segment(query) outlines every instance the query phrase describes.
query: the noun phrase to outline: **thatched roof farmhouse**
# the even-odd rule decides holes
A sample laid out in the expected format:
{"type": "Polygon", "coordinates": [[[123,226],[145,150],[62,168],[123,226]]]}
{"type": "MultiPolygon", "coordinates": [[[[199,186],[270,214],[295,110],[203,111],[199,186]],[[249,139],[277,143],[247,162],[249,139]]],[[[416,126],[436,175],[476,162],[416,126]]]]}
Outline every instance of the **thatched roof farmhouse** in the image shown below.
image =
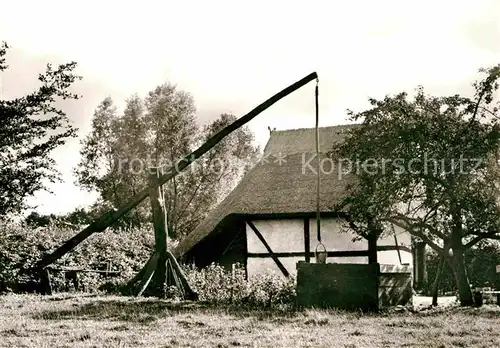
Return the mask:
{"type": "MultiPolygon", "coordinates": [[[[193,232],[180,242],[174,251],[174,255],[182,260],[195,262],[199,266],[205,266],[215,261],[227,266],[236,262],[243,263],[248,267],[258,259],[269,267],[275,266],[269,252],[270,249],[292,271],[297,260],[310,260],[316,244],[316,208],[317,180],[315,155],[316,151],[315,137],[316,128],[272,131],[261,160],[246,174],[235,188],[207,217],[193,232]]],[[[339,172],[338,166],[331,167],[331,162],[326,161],[320,176],[320,204],[322,227],[321,232],[327,242],[324,243],[333,256],[345,257],[348,261],[365,262],[363,253],[367,244],[351,242],[352,236],[338,231],[339,223],[342,219],[341,212],[334,211],[335,204],[343,197],[347,185],[352,179],[347,175],[339,172]]],[[[341,142],[351,128],[359,125],[342,125],[319,128],[320,150],[324,158],[335,142],[341,142]]],[[[395,263],[401,263],[401,251],[392,250],[392,255],[388,260],[395,263]]],[[[404,255],[406,262],[412,258],[409,252],[409,238],[400,238],[406,245],[404,255]]],[[[394,239],[379,244],[386,245],[385,250],[394,246],[394,239]]]]}

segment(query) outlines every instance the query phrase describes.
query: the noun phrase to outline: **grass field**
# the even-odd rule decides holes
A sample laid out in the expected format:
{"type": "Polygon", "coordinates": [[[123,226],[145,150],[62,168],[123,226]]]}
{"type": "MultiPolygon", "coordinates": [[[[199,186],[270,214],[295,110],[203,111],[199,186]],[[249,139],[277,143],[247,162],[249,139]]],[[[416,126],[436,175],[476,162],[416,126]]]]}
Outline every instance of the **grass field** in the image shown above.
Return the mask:
{"type": "Polygon", "coordinates": [[[308,310],[291,312],[267,311],[252,311],[233,308],[218,309],[196,304],[178,304],[156,300],[59,294],[47,297],[15,295],[0,296],[0,347],[7,347],[187,347],[439,347],[500,347],[500,306],[490,305],[479,308],[454,308],[424,311],[416,313],[406,311],[381,314],[348,313],[337,311],[308,310]]]}

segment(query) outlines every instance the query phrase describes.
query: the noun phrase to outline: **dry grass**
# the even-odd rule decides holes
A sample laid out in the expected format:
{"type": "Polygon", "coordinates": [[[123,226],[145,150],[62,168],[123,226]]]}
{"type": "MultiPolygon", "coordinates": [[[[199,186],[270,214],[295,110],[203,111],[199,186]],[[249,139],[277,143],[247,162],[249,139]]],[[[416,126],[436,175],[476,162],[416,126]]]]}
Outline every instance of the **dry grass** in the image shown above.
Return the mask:
{"type": "Polygon", "coordinates": [[[345,313],[337,311],[308,310],[293,312],[250,311],[233,308],[218,309],[198,304],[178,304],[155,300],[59,294],[47,297],[12,295],[0,297],[0,347],[7,347],[178,347],[496,347],[500,346],[500,307],[489,305],[479,309],[472,308],[466,309],[456,308],[415,313],[408,312],[377,314],[345,313]]]}

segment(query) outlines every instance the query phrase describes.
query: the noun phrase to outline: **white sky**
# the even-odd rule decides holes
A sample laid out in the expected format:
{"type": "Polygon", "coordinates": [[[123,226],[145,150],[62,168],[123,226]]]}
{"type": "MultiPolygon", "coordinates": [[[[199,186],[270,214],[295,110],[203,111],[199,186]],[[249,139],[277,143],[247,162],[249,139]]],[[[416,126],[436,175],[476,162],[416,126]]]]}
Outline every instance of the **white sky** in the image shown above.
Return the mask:
{"type": "MultiPolygon", "coordinates": [[[[16,0],[3,3],[0,25],[0,40],[5,40],[12,48],[7,59],[11,68],[2,77],[2,92],[4,99],[18,96],[36,87],[36,77],[48,62],[56,64],[73,60],[79,63],[78,73],[85,78],[74,89],[84,95],[82,100],[65,103],[64,107],[72,121],[79,127],[81,136],[88,132],[93,109],[108,95],[119,105],[135,91],[142,96],[159,84],[169,80],[194,95],[201,122],[213,119],[223,112],[233,112],[239,117],[280,90],[313,71],[320,75],[320,125],[332,125],[346,122],[346,108],[359,110],[367,106],[367,98],[413,89],[421,83],[429,92],[440,94],[467,93],[479,67],[500,63],[500,2],[496,1],[333,1],[146,1],[136,2],[114,1],[28,1],[16,0]]],[[[267,126],[283,129],[314,126],[314,81],[260,115],[248,124],[263,147],[268,139],[267,126]]],[[[96,197],[80,190],[73,185],[71,170],[79,161],[78,139],[55,151],[54,155],[64,176],[65,183],[52,185],[55,195],[40,192],[34,201],[42,213],[70,211],[79,205],[90,203],[96,197]]]]}

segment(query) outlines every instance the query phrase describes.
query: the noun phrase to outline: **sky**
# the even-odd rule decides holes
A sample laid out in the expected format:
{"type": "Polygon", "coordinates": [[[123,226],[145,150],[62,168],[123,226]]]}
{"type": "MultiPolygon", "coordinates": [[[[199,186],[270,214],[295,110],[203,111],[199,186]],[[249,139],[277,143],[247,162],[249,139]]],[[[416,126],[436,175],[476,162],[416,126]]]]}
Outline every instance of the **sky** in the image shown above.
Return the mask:
{"type": "MultiPolygon", "coordinates": [[[[6,60],[11,68],[0,77],[0,97],[8,99],[23,95],[38,87],[36,78],[47,63],[58,64],[76,61],[82,79],[72,90],[84,96],[80,100],[61,103],[74,125],[79,128],[78,137],[52,153],[65,182],[49,185],[54,194],[39,192],[31,201],[40,213],[64,213],[93,202],[97,195],[82,191],[74,185],[72,170],[79,162],[79,142],[89,131],[93,112],[99,102],[110,95],[120,108],[133,92],[143,96],[158,85],[168,81],[195,97],[200,123],[206,123],[226,111],[241,116],[285,87],[314,71],[319,74],[320,110],[320,126],[348,123],[346,109],[360,111],[368,106],[367,100],[424,86],[427,92],[442,95],[471,92],[470,83],[479,77],[477,70],[500,62],[500,2],[495,0],[455,1],[289,1],[147,1],[85,1],[72,3],[52,0],[40,1],[15,0],[2,4],[2,19],[0,23],[0,38],[11,46],[6,60]]],[[[314,81],[262,113],[248,124],[262,148],[269,137],[268,127],[283,129],[314,127],[314,81]]]]}

